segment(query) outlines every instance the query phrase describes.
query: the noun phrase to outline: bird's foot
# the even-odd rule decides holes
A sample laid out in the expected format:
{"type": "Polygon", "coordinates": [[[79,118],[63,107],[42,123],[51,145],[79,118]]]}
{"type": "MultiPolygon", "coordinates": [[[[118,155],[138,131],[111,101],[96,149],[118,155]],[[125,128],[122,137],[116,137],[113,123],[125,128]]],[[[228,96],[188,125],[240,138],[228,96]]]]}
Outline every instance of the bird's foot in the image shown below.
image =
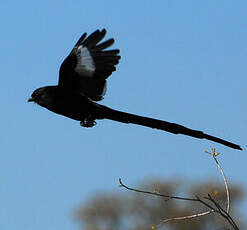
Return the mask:
{"type": "Polygon", "coordinates": [[[94,118],[91,117],[93,116],[89,116],[87,117],[82,121],[80,123],[81,126],[89,128],[90,127],[92,127],[96,125],[97,124],[94,118]]]}

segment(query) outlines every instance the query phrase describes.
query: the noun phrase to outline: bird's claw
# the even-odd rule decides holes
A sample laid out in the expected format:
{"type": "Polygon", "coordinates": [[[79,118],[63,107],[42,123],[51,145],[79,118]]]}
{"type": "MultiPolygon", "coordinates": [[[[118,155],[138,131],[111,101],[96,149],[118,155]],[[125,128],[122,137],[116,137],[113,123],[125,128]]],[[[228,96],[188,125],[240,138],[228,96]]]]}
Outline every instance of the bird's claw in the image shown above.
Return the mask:
{"type": "Polygon", "coordinates": [[[89,128],[95,126],[97,124],[95,120],[96,119],[94,119],[90,116],[86,118],[82,121],[80,123],[81,126],[89,128]]]}

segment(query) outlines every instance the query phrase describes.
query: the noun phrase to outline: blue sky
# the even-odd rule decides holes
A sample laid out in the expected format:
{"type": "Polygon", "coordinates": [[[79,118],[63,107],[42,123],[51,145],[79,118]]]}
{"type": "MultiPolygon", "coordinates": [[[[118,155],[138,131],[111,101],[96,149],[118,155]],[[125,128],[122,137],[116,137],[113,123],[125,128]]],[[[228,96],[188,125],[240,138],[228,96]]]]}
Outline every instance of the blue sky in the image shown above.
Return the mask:
{"type": "MultiPolygon", "coordinates": [[[[1,196],[0,229],[13,230],[22,228],[28,230],[54,229],[69,230],[78,228],[71,217],[73,209],[92,195],[102,190],[119,191],[118,178],[133,186],[147,178],[154,177],[170,178],[181,177],[185,180],[201,181],[210,178],[221,180],[214,162],[203,152],[214,146],[221,154],[220,159],[230,182],[235,182],[247,187],[247,182],[245,172],[247,159],[246,152],[247,143],[246,136],[247,111],[246,106],[246,92],[247,23],[246,18],[247,2],[242,0],[206,1],[189,0],[183,1],[166,0],[154,1],[77,1],[52,0],[48,1],[2,1],[0,6],[1,36],[0,48],[1,102],[1,125],[0,190],[1,196]],[[122,58],[117,70],[109,79],[107,95],[102,103],[116,109],[179,123],[240,144],[245,150],[241,152],[204,140],[200,140],[180,135],[174,135],[138,126],[121,124],[111,121],[99,121],[97,126],[91,129],[82,128],[77,122],[50,112],[26,101],[33,90],[39,87],[57,83],[59,66],[83,32],[92,32],[100,27],[108,30],[107,38],[114,37],[116,41],[114,48],[120,48],[122,58]]],[[[246,217],[247,211],[247,202],[244,202],[241,210],[246,217]]]]}

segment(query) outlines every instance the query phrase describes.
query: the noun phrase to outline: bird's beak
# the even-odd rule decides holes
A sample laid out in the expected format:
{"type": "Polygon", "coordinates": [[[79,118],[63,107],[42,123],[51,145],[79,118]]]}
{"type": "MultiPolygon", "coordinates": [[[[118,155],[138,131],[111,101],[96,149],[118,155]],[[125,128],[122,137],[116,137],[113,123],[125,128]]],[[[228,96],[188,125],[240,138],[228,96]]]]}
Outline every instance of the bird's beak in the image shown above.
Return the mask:
{"type": "Polygon", "coordinates": [[[30,97],[28,100],[28,102],[33,102],[34,100],[34,98],[30,97]]]}

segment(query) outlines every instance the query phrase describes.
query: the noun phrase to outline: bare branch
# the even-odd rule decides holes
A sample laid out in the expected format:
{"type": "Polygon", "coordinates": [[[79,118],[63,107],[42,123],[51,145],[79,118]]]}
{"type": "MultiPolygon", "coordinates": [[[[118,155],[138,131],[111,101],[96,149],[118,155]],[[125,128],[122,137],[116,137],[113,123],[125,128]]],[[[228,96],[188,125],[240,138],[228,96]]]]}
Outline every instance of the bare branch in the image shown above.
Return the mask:
{"type": "Polygon", "coordinates": [[[219,203],[214,200],[210,194],[207,195],[209,196],[204,198],[207,199],[213,203],[216,207],[217,208],[216,212],[218,213],[230,223],[230,225],[232,225],[233,226],[235,230],[239,230],[239,229],[236,224],[235,222],[229,214],[230,213],[228,213],[221,207],[219,203]]]}
{"type": "Polygon", "coordinates": [[[240,230],[239,229],[236,224],[232,218],[229,214],[230,210],[230,200],[229,189],[226,177],[223,170],[218,161],[216,157],[220,154],[215,151],[215,148],[211,148],[211,152],[205,151],[207,153],[213,157],[220,171],[224,181],[226,192],[227,203],[226,206],[226,211],[221,207],[219,203],[215,201],[215,200],[209,193],[207,197],[203,198],[213,203],[214,207],[197,196],[194,198],[182,197],[166,195],[157,192],[157,191],[153,192],[132,188],[125,185],[119,177],[119,180],[120,186],[125,188],[128,190],[133,191],[138,193],[142,193],[156,196],[171,199],[199,202],[205,206],[210,209],[210,210],[203,212],[185,216],[169,218],[160,221],[164,223],[174,220],[182,220],[200,217],[203,216],[208,215],[214,212],[218,213],[220,215],[227,220],[232,227],[236,230],[240,230]]]}
{"type": "Polygon", "coordinates": [[[199,197],[193,198],[189,198],[173,196],[161,194],[157,192],[151,192],[137,189],[129,187],[124,184],[123,183],[121,178],[119,178],[119,180],[120,186],[125,188],[128,190],[140,193],[142,193],[157,196],[165,198],[181,200],[188,201],[192,201],[199,202],[203,204],[209,208],[210,208],[210,210],[205,212],[195,214],[186,216],[170,218],[169,219],[161,220],[164,224],[165,223],[172,220],[181,220],[185,219],[194,218],[210,214],[210,213],[215,212],[214,208],[208,204],[204,201],[202,201],[199,197]]]}

